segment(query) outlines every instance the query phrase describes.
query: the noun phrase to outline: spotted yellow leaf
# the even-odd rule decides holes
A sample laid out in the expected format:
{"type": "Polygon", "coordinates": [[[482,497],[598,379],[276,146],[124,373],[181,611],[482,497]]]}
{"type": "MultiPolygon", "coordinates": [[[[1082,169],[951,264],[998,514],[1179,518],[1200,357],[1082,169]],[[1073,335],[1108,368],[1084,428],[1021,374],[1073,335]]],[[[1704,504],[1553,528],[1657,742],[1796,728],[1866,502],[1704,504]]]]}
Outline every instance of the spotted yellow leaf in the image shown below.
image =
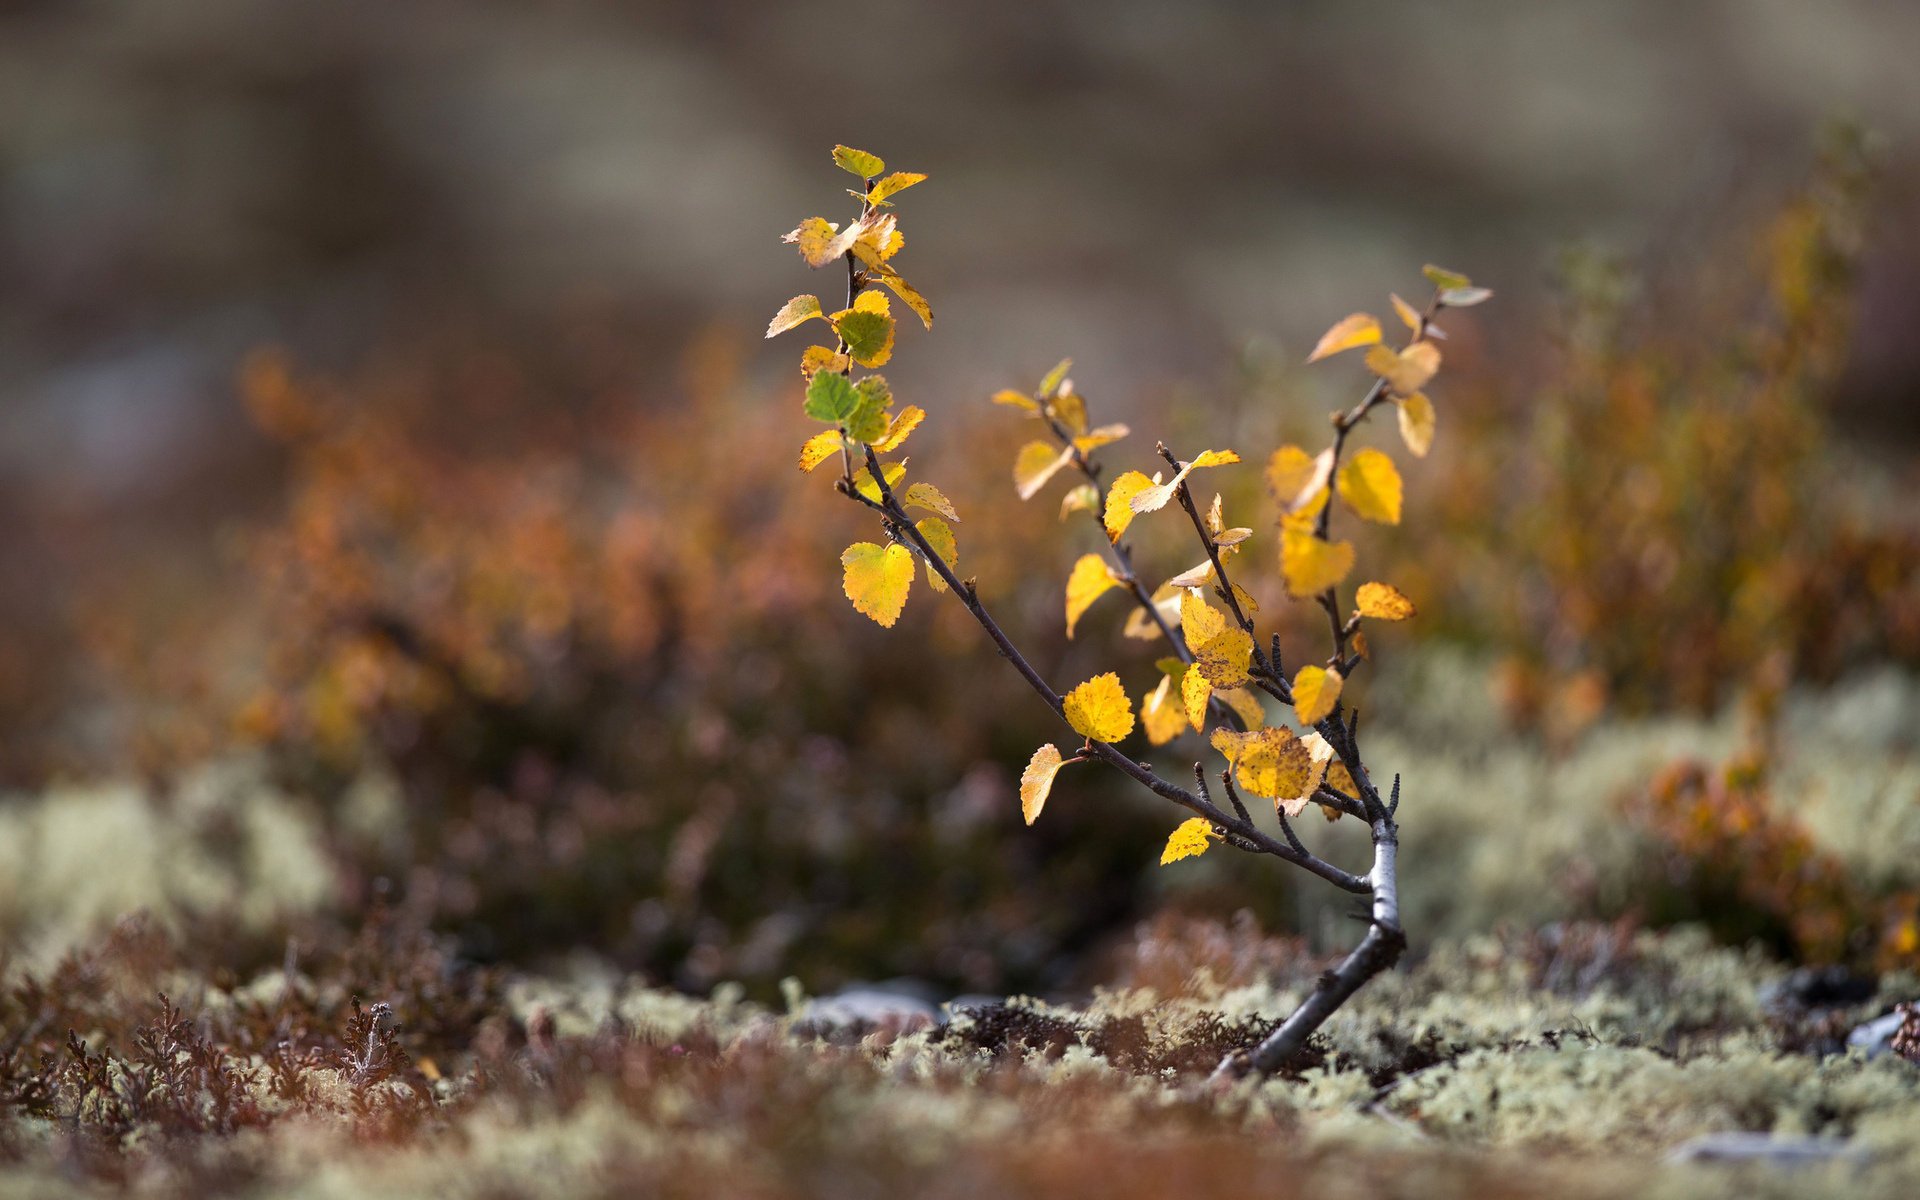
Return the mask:
{"type": "Polygon", "coordinates": [[[1228,626],[1227,616],[1204,601],[1198,589],[1186,589],[1181,594],[1179,609],[1182,627],[1188,644],[1197,648],[1226,630],[1228,626]]]}
{"type": "Polygon", "coordinates": [[[1415,391],[1400,401],[1398,407],[1398,428],[1404,443],[1416,457],[1425,457],[1430,449],[1436,432],[1437,418],[1435,410],[1429,398],[1422,392],[1415,391]]]}
{"type": "Polygon", "coordinates": [[[1229,628],[1194,647],[1195,660],[1193,667],[1207,678],[1208,682],[1216,689],[1238,686],[1246,681],[1253,645],[1251,637],[1241,628],[1229,628]]]}
{"type": "Polygon", "coordinates": [[[1071,727],[1083,736],[1095,741],[1111,743],[1124,739],[1134,728],[1134,716],[1128,698],[1116,674],[1110,672],[1090,679],[1075,688],[1064,698],[1063,713],[1071,727]]]}
{"type": "Polygon", "coordinates": [[[835,165],[865,180],[880,176],[886,170],[884,161],[875,155],[843,145],[836,145],[832,152],[832,158],[835,165]]]}
{"type": "Polygon", "coordinates": [[[1185,821],[1172,832],[1164,848],[1160,860],[1160,865],[1166,865],[1188,858],[1204,854],[1209,847],[1212,834],[1212,824],[1204,818],[1195,817],[1185,821]]]}
{"type": "Polygon", "coordinates": [[[1358,515],[1368,520],[1397,526],[1401,518],[1402,498],[1402,482],[1396,467],[1387,455],[1375,449],[1365,447],[1340,469],[1336,483],[1340,498],[1358,515]]]}
{"type": "Polygon", "coordinates": [[[1305,790],[1314,770],[1311,755],[1303,742],[1285,727],[1268,727],[1242,733],[1218,728],[1211,737],[1212,745],[1234,766],[1236,781],[1243,790],[1265,799],[1296,795],[1305,790]]]}
{"type": "Polygon", "coordinates": [[[1034,441],[1024,445],[1016,455],[1013,476],[1017,492],[1022,500],[1030,499],[1063,467],[1071,461],[1071,450],[1060,450],[1048,442],[1034,441]]]}
{"type": "Polygon", "coordinates": [[[879,180],[867,193],[867,198],[871,203],[878,204],[886,202],[888,198],[927,179],[927,175],[907,172],[894,172],[879,180]]]}
{"type": "Polygon", "coordinates": [[[844,443],[839,429],[830,429],[821,432],[808,439],[802,448],[799,459],[799,469],[810,472],[823,463],[839,453],[844,443]]]}
{"type": "MultiPolygon", "coordinates": [[[[944,520],[936,517],[922,519],[915,524],[923,538],[950,570],[957,568],[957,543],[951,528],[944,520]]],[[[945,593],[948,589],[944,580],[930,562],[926,566],[926,576],[929,584],[937,593],[945,593]]]]}
{"type": "Polygon", "coordinates": [[[1201,671],[1188,669],[1179,677],[1183,709],[1190,724],[1197,731],[1204,730],[1207,711],[1213,688],[1201,671]]]}
{"type": "Polygon", "coordinates": [[[1065,612],[1067,636],[1072,639],[1077,621],[1097,599],[1108,591],[1121,585],[1121,581],[1100,555],[1090,553],[1078,558],[1071,572],[1065,588],[1065,612]]]}
{"type": "Polygon", "coordinates": [[[1349,349],[1380,343],[1381,331],[1378,320],[1370,314],[1354,313],[1336,323],[1321,338],[1306,361],[1311,363],[1349,349]]]}
{"type": "Polygon", "coordinates": [[[1339,671],[1310,665],[1300,668],[1293,681],[1292,694],[1296,715],[1303,724],[1311,726],[1325,719],[1333,710],[1341,693],[1343,681],[1339,671]]]}
{"type": "Polygon", "coordinates": [[[856,609],[882,626],[890,628],[895,624],[906,602],[915,571],[913,554],[903,546],[894,543],[883,547],[872,543],[860,542],[849,546],[841,555],[844,571],[843,590],[856,609]]]}
{"type": "Polygon", "coordinates": [[[936,487],[928,483],[920,482],[908,487],[901,497],[903,504],[913,507],[917,507],[940,514],[949,521],[958,522],[957,513],[948,498],[936,487]]]}
{"type": "Polygon", "coordinates": [[[1360,585],[1356,594],[1356,608],[1363,617],[1391,621],[1403,620],[1417,615],[1415,606],[1406,596],[1390,585],[1378,582],[1368,582],[1360,585]]]}
{"type": "Polygon", "coordinates": [[[765,337],[770,339],[811,319],[824,319],[825,315],[818,297],[809,294],[793,297],[777,312],[768,325],[765,337]]]}
{"type": "Polygon", "coordinates": [[[1132,503],[1139,494],[1155,486],[1155,480],[1138,471],[1128,471],[1117,477],[1109,487],[1105,503],[1103,523],[1111,542],[1117,543],[1124,534],[1135,514],[1132,503]]]}
{"type": "Polygon", "coordinates": [[[1289,527],[1282,530],[1281,568],[1288,594],[1296,598],[1312,596],[1338,585],[1351,570],[1354,559],[1353,545],[1348,541],[1329,542],[1316,536],[1312,531],[1289,527]]]}

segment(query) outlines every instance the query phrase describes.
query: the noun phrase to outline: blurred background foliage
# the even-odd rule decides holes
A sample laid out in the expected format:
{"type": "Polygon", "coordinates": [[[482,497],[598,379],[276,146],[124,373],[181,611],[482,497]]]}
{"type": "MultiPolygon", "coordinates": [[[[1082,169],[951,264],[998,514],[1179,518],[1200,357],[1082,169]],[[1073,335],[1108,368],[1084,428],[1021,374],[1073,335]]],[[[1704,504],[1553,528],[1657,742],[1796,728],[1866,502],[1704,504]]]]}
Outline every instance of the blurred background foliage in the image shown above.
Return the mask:
{"type": "MultiPolygon", "coordinates": [[[[1410,470],[1407,524],[1359,545],[1423,610],[1411,629],[1381,635],[1367,724],[1409,781],[1408,906],[1432,935],[1586,914],[1694,921],[1802,960],[1913,965],[1920,642],[1920,300],[1920,90],[1905,61],[1920,13],[1877,5],[1349,6],[984,4],[927,12],[861,8],[865,70],[817,53],[810,11],[745,5],[321,7],[228,0],[184,7],[11,5],[0,18],[0,674],[0,937],[17,954],[48,956],[133,905],[178,915],[236,971],[280,960],[291,932],[379,909],[452,937],[464,958],[532,962],[584,949],[686,989],[907,975],[961,991],[1059,987],[1082,980],[1116,933],[1154,910],[1253,913],[1332,945],[1350,931],[1336,902],[1234,861],[1153,868],[1170,816],[1115,778],[1070,775],[1034,830],[1020,827],[1013,779],[1048,726],[955,605],[918,605],[889,637],[840,600],[838,550],[869,532],[792,460],[805,433],[790,356],[755,339],[779,301],[816,283],[776,238],[837,193],[824,147],[845,140],[933,178],[914,195],[912,273],[937,306],[936,336],[904,333],[888,378],[935,418],[914,459],[961,506],[965,572],[1057,680],[1118,666],[1137,692],[1152,653],[1118,639],[1117,605],[1062,636],[1059,587],[1092,531],[1056,522],[1054,492],[1021,505],[1007,475],[1022,429],[984,399],[1069,355],[1097,414],[1136,429],[1106,460],[1149,468],[1152,443],[1235,446],[1252,462],[1352,398],[1358,379],[1297,364],[1330,320],[1416,288],[1423,260],[1462,268],[1501,296],[1451,325],[1435,455],[1410,470]]],[[[1234,522],[1271,528],[1256,468],[1220,473],[1234,522]]],[[[1168,523],[1140,525],[1140,560],[1173,574],[1193,557],[1168,523]]],[[[1267,539],[1253,591],[1288,629],[1267,539]]]]}

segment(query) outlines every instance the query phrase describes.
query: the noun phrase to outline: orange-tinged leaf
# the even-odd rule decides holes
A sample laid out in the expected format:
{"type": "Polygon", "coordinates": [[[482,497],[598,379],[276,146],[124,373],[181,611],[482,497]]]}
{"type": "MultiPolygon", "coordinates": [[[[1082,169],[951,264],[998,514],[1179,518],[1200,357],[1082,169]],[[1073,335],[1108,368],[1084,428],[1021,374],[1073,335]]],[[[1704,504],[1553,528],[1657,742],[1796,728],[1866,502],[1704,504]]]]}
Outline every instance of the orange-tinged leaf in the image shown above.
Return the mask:
{"type": "Polygon", "coordinates": [[[1013,474],[1017,492],[1022,500],[1030,499],[1063,467],[1071,461],[1071,451],[1061,450],[1046,442],[1034,441],[1025,444],[1017,454],[1013,474]]]}
{"type": "Polygon", "coordinates": [[[1124,739],[1134,728],[1134,716],[1128,698],[1116,674],[1110,672],[1090,679],[1075,688],[1064,698],[1063,713],[1071,727],[1083,736],[1095,741],[1110,743],[1124,739]]]}
{"type": "Polygon", "coordinates": [[[1195,660],[1193,667],[1206,677],[1209,683],[1216,689],[1238,686],[1246,681],[1253,645],[1251,637],[1241,628],[1229,628],[1194,647],[1195,660]]]}
{"type": "MultiPolygon", "coordinates": [[[[833,320],[834,327],[847,346],[847,353],[860,365],[872,368],[884,365],[890,358],[895,336],[895,321],[888,313],[867,308],[855,308],[836,315],[833,320]]],[[[878,293],[863,293],[861,299],[873,295],[884,305],[886,298],[878,293]]]]}
{"type": "Polygon", "coordinates": [[[1392,525],[1400,523],[1402,504],[1402,482],[1396,467],[1388,456],[1376,449],[1366,448],[1356,453],[1351,460],[1340,469],[1337,480],[1337,490],[1342,500],[1357,514],[1370,521],[1392,525]]]}
{"type": "Polygon", "coordinates": [[[936,486],[923,482],[919,482],[907,488],[900,498],[905,506],[917,507],[940,514],[949,521],[958,522],[957,513],[948,498],[936,486]]]}
{"type": "Polygon", "coordinates": [[[1381,338],[1381,330],[1378,320],[1370,314],[1354,313],[1336,323],[1321,338],[1306,361],[1311,363],[1349,349],[1378,344],[1381,338]]]}
{"type": "Polygon", "coordinates": [[[1077,621],[1097,599],[1108,591],[1120,585],[1120,580],[1100,555],[1090,553],[1078,558],[1071,572],[1065,588],[1065,612],[1067,636],[1072,639],[1077,621]]]}
{"type": "Polygon", "coordinates": [[[926,415],[923,409],[909,405],[889,419],[885,433],[880,440],[873,443],[873,447],[877,453],[887,453],[897,449],[922,422],[926,415]]]}
{"type": "Polygon", "coordinates": [[[1204,729],[1207,710],[1213,687],[1199,670],[1189,669],[1181,675],[1180,682],[1183,709],[1190,724],[1197,732],[1204,729]]]}
{"type": "Polygon", "coordinates": [[[1155,486],[1154,481],[1139,471],[1128,471],[1116,478],[1108,489],[1103,517],[1103,523],[1111,542],[1118,543],[1135,516],[1131,501],[1140,493],[1155,486]]]}
{"type": "Polygon", "coordinates": [[[833,163],[843,169],[865,180],[880,176],[886,170],[884,161],[875,155],[843,145],[835,145],[832,154],[833,163]]]}
{"type": "Polygon", "coordinates": [[[1390,298],[1396,313],[1402,321],[1416,335],[1421,333],[1424,322],[1420,312],[1396,294],[1392,294],[1390,298]]]}
{"type": "Polygon", "coordinates": [[[903,172],[894,172],[879,180],[867,194],[868,201],[875,204],[884,203],[892,196],[926,180],[926,174],[903,172]]]}
{"type": "Polygon", "coordinates": [[[824,369],[830,373],[839,373],[850,367],[851,359],[831,348],[816,345],[808,348],[803,354],[801,362],[801,372],[803,379],[810,381],[820,371],[824,369]]]}
{"type": "Polygon", "coordinates": [[[1095,484],[1083,483],[1072,488],[1063,496],[1060,511],[1060,519],[1064,520],[1075,511],[1094,511],[1099,502],[1099,493],[1095,484]]]}
{"type": "Polygon", "coordinates": [[[1212,834],[1212,824],[1204,818],[1195,817],[1182,822],[1169,837],[1159,861],[1162,866],[1188,858],[1204,854],[1209,847],[1212,834]]]}
{"type": "Polygon", "coordinates": [[[1196,648],[1228,629],[1228,619],[1224,614],[1210,606],[1202,597],[1198,589],[1187,589],[1181,593],[1180,608],[1181,625],[1189,646],[1196,648]]]}
{"type": "Polygon", "coordinates": [[[1364,630],[1356,630],[1351,640],[1351,644],[1354,651],[1362,660],[1370,660],[1370,647],[1364,630]]]}
{"type": "Polygon", "coordinates": [[[774,315],[764,337],[771,338],[812,319],[824,319],[825,315],[818,297],[810,294],[793,297],[774,315]]]}
{"type": "Polygon", "coordinates": [[[1002,389],[994,394],[991,399],[994,404],[1020,408],[1030,413],[1038,413],[1039,405],[1032,397],[1013,389],[1002,389]]]}
{"type": "Polygon", "coordinates": [[[1311,665],[1300,668],[1292,682],[1292,694],[1296,715],[1303,724],[1311,726],[1325,719],[1333,710],[1341,692],[1343,680],[1338,671],[1311,665]]]}
{"type": "Polygon", "coordinates": [[[1020,782],[1020,795],[1023,815],[1026,825],[1032,825],[1043,810],[1055,778],[1064,765],[1062,755],[1054,744],[1045,744],[1036,750],[1023,772],[1020,782]]]}
{"type": "Polygon", "coordinates": [[[890,628],[895,624],[906,602],[915,571],[914,556],[903,546],[894,543],[884,547],[862,541],[849,546],[841,556],[844,570],[843,590],[856,609],[882,626],[890,628]]]}
{"type": "Polygon", "coordinates": [[[1369,351],[1366,361],[1368,368],[1387,381],[1390,391],[1400,395],[1408,395],[1424,387],[1438,371],[1442,358],[1437,347],[1428,341],[1420,341],[1399,352],[1385,346],[1378,346],[1369,351]]]}
{"type": "Polygon", "coordinates": [[[1436,432],[1437,416],[1431,401],[1423,392],[1415,391],[1400,401],[1398,407],[1398,427],[1404,443],[1416,457],[1425,457],[1430,449],[1436,432]]]}
{"type": "Polygon", "coordinates": [[[821,432],[808,439],[802,448],[799,459],[799,469],[810,472],[840,452],[844,443],[839,429],[830,429],[821,432]]]}
{"type": "Polygon", "coordinates": [[[1379,582],[1367,582],[1359,586],[1356,596],[1356,608],[1363,617],[1391,621],[1403,620],[1416,615],[1416,607],[1406,596],[1390,585],[1379,582]]]}
{"type": "MultiPolygon", "coordinates": [[[[942,519],[936,517],[922,519],[915,524],[923,538],[950,570],[957,567],[957,543],[951,527],[942,519]]],[[[929,584],[937,593],[945,593],[948,589],[944,580],[929,562],[926,566],[926,576],[929,584]]]]}
{"type": "Polygon", "coordinates": [[[1182,704],[1173,698],[1173,676],[1163,675],[1158,685],[1143,695],[1140,708],[1142,726],[1151,744],[1155,746],[1164,745],[1180,734],[1188,725],[1182,704]]]}
{"type": "Polygon", "coordinates": [[[1354,552],[1350,541],[1328,542],[1308,530],[1289,527],[1282,530],[1281,566],[1288,594],[1296,598],[1312,596],[1338,585],[1352,569],[1354,552]]]}

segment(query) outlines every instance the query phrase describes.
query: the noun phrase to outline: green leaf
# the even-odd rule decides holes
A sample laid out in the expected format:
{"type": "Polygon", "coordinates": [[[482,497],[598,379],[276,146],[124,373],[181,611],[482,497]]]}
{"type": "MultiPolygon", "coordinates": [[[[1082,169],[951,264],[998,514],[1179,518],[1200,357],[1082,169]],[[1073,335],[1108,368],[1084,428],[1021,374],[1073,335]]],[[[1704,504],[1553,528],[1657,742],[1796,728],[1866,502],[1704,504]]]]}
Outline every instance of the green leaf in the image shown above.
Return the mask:
{"type": "Polygon", "coordinates": [[[889,421],[888,410],[892,403],[890,388],[884,376],[870,375],[853,386],[858,399],[856,406],[846,419],[847,434],[854,440],[865,443],[877,442],[886,435],[889,421]]]}
{"type": "Polygon", "coordinates": [[[1073,360],[1069,358],[1062,360],[1044,376],[1039,385],[1037,395],[1043,398],[1051,398],[1061,385],[1072,365],[1073,360]]]}
{"type": "Polygon", "coordinates": [[[834,327],[846,344],[848,353],[863,366],[876,367],[884,364],[890,357],[894,338],[895,322],[889,314],[871,311],[851,310],[838,315],[834,322],[834,327]]]}
{"type": "Polygon", "coordinates": [[[869,153],[842,145],[835,145],[832,154],[833,162],[841,168],[865,180],[874,178],[883,174],[886,168],[883,159],[869,153]]]}
{"type": "Polygon", "coordinates": [[[1438,288],[1443,289],[1465,288],[1471,285],[1470,277],[1432,264],[1426,264],[1422,269],[1423,275],[1438,288]]]}
{"type": "Polygon", "coordinates": [[[817,372],[807,387],[804,414],[814,419],[838,424],[846,420],[859,407],[860,395],[845,377],[837,373],[817,372]]]}

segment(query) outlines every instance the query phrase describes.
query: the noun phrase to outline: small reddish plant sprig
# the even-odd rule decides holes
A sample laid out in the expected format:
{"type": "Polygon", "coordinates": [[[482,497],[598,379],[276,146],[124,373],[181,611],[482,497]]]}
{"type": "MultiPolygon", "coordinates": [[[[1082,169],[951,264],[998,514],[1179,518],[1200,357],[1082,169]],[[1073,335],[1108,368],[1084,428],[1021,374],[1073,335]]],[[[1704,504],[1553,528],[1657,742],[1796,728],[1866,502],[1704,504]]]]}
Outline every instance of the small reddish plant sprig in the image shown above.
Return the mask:
{"type": "Polygon", "coordinates": [[[876,514],[886,543],[856,542],[842,554],[843,589],[855,608],[886,628],[898,621],[920,566],[935,592],[952,592],[1032,689],[1082,741],[1067,754],[1051,742],[1037,749],[1019,781],[1023,814],[1029,825],[1041,814],[1059,771],[1077,763],[1103,762],[1193,814],[1172,832],[1160,857],[1163,865],[1205,853],[1214,843],[1282,859],[1370,902],[1368,933],[1259,1046],[1224,1058],[1217,1076],[1273,1072],[1296,1058],[1314,1031],[1366,982],[1395,963],[1406,946],[1397,893],[1399,776],[1384,796],[1360,754],[1357,714],[1342,702],[1343,685],[1367,655],[1362,620],[1399,621],[1415,615],[1411,601],[1388,583],[1363,582],[1346,612],[1339,591],[1355,565],[1353,543],[1332,538],[1333,499],[1367,522],[1398,524],[1404,486],[1391,457],[1376,448],[1347,453],[1348,437],[1383,405],[1394,406],[1405,447],[1423,457],[1434,439],[1435,411],[1423,390],[1440,369],[1439,311],[1479,304],[1492,294],[1456,273],[1428,266],[1433,295],[1423,309],[1391,297],[1410,335],[1398,349],[1386,343],[1379,319],[1360,312],[1338,322],[1317,344],[1308,362],[1362,347],[1374,380],[1357,405],[1331,415],[1332,441],[1318,453],[1283,445],[1267,462],[1267,483],[1279,506],[1279,565],[1288,596],[1317,603],[1328,615],[1332,646],[1324,661],[1285,674],[1278,634],[1263,646],[1253,618],[1259,605],[1230,575],[1228,564],[1254,537],[1253,529],[1228,525],[1219,494],[1204,509],[1191,484],[1193,472],[1240,463],[1233,449],[1208,449],[1184,461],[1163,444],[1156,448],[1165,469],[1124,472],[1105,485],[1097,453],[1129,435],[1125,425],[1094,426],[1063,361],[1031,393],[1003,390],[993,400],[1026,412],[1045,432],[1017,452],[1012,478],[1021,500],[1031,499],[1069,467],[1081,478],[1060,503],[1061,517],[1085,511],[1102,526],[1105,552],[1082,555],[1068,575],[1064,603],[1067,636],[1101,595],[1119,589],[1134,602],[1124,634],[1168,643],[1173,653],[1155,662],[1161,677],[1135,708],[1117,673],[1102,673],[1063,693],[1053,689],[982,604],[974,580],[958,577],[957,510],[941,489],[920,480],[904,487],[907,463],[886,461],[926,418],[918,406],[899,408],[883,375],[854,376],[856,367],[877,368],[892,355],[896,323],[883,286],[932,328],[932,309],[893,264],[903,244],[891,198],[926,176],[887,170],[877,156],[839,145],[832,160],[861,180],[858,215],[843,225],[811,217],[785,237],[815,269],[845,262],[847,303],[830,313],[815,295],[795,296],[769,323],[768,338],[818,319],[833,329],[836,345],[813,345],[802,354],[806,415],[829,425],[802,447],[799,466],[809,472],[836,458],[842,467],[836,490],[876,514]],[[1124,537],[1134,519],[1178,504],[1206,555],[1202,561],[1149,589],[1124,537]],[[1216,804],[1204,763],[1194,762],[1195,790],[1179,786],[1119,748],[1138,723],[1154,747],[1206,730],[1227,765],[1218,776],[1229,809],[1216,804]],[[1316,802],[1330,820],[1353,816],[1371,829],[1374,858],[1365,874],[1351,873],[1310,851],[1291,823],[1316,802]],[[1242,793],[1273,802],[1278,837],[1257,824],[1242,793]],[[1290,712],[1304,733],[1270,721],[1263,695],[1290,712]]]}

